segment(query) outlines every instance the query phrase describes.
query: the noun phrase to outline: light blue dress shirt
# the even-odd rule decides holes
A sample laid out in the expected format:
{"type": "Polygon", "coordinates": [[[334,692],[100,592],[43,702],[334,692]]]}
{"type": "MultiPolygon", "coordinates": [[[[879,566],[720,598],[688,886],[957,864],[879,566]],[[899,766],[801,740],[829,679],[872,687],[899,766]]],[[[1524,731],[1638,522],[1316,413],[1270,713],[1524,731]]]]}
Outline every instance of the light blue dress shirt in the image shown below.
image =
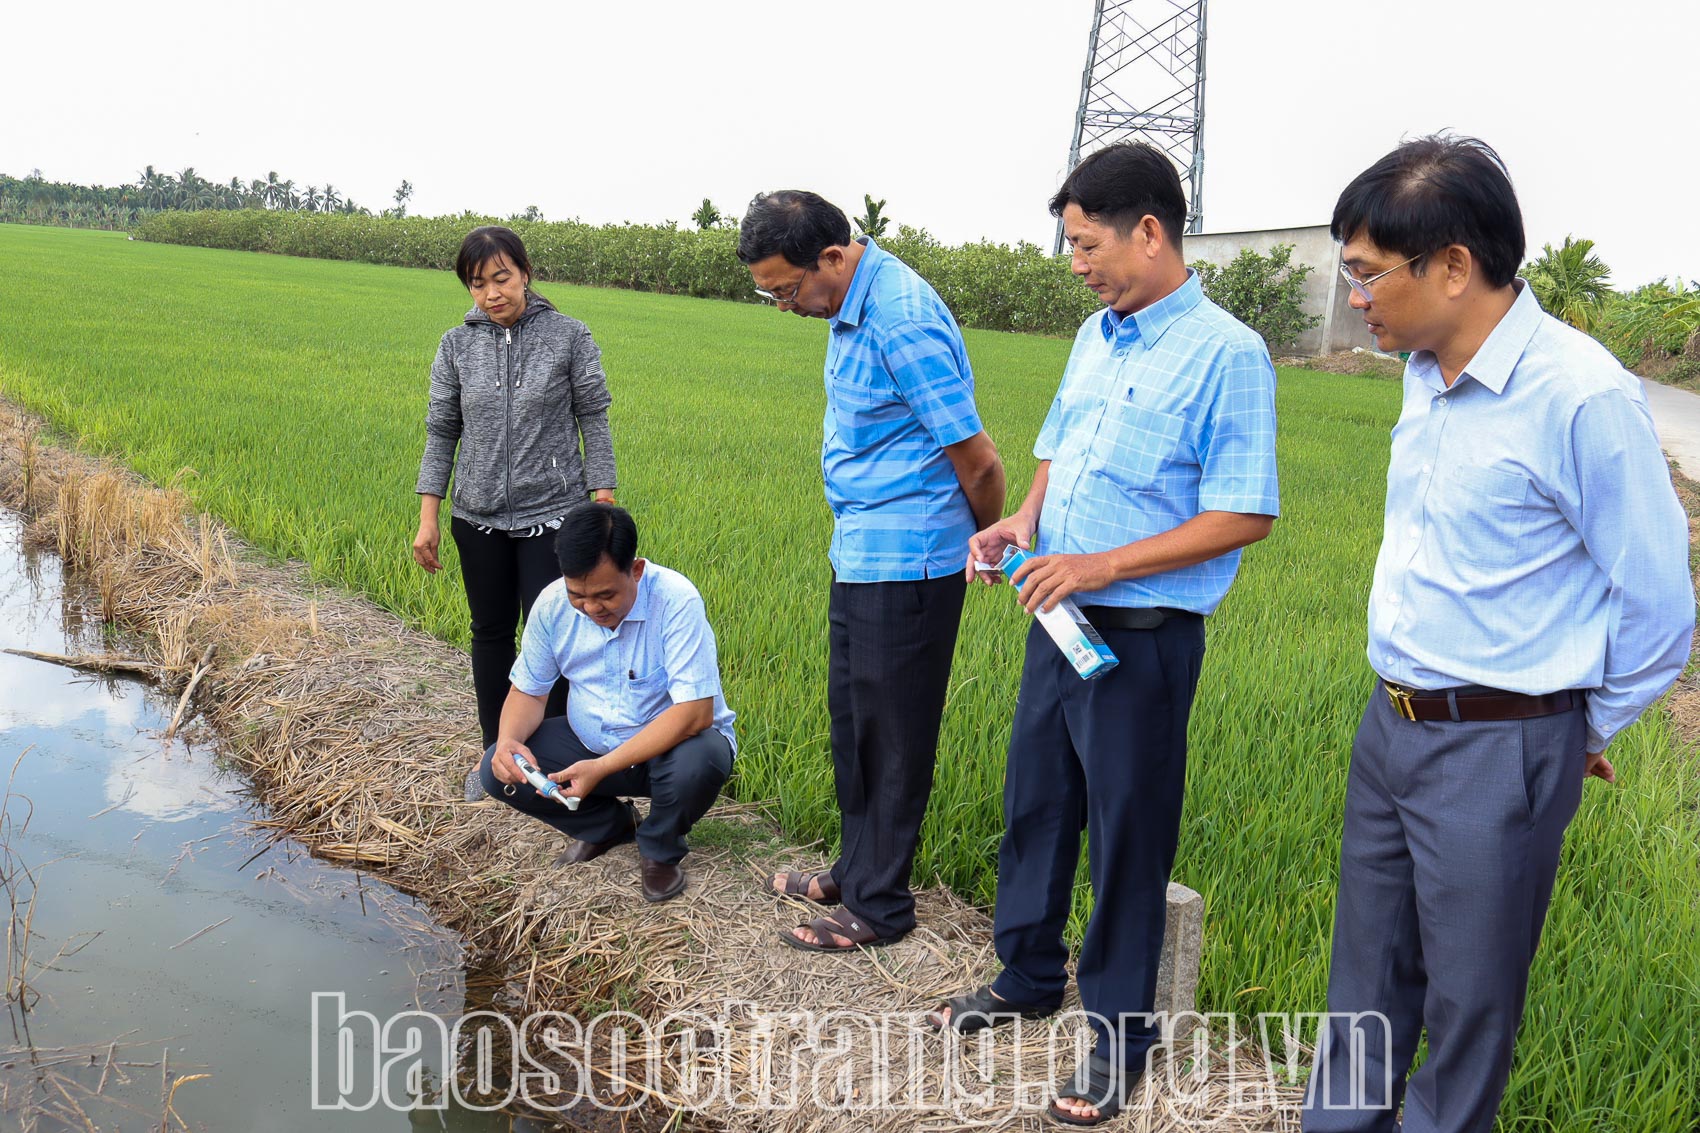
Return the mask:
{"type": "Polygon", "coordinates": [[[567,718],[578,739],[592,752],[604,755],[633,736],[673,704],[713,698],[714,726],[736,750],[734,718],[723,699],[715,640],[700,594],[689,580],[677,572],[648,561],[631,612],[612,630],[601,626],[571,606],[563,580],[557,579],[540,593],[524,629],[521,651],[509,675],[514,686],[527,695],[546,696],[559,676],[570,681],[567,718]]]}
{"type": "Polygon", "coordinates": [[[982,431],[973,396],[973,377],[961,334],[947,307],[929,284],[901,261],[863,237],[864,249],[839,312],[831,318],[825,366],[826,407],[822,459],[826,496],[835,518],[830,557],[838,582],[871,582],[925,579],[962,571],[967,560],[967,544],[976,529],[972,511],[945,449],[982,431]]]}
{"type": "MultiPolygon", "coordinates": [[[[1034,455],[1051,463],[1038,534],[1039,553],[1098,553],[1165,532],[1208,510],[1275,516],[1279,514],[1275,445],[1275,374],[1263,339],[1204,296],[1195,272],[1165,298],[1124,318],[1109,308],[1088,318],[1077,334],[1063,379],[1035,444],[1034,455]]],[[[1133,607],[1174,607],[1208,615],[1218,606],[1237,572],[1239,550],[1198,564],[1073,595],[1079,604],[1133,607]]]]}
{"type": "Polygon", "coordinates": [[[1519,280],[1516,301],[1449,389],[1431,352],[1414,353],[1406,366],[1402,412],[1393,430],[1384,530],[1369,606],[1368,657],[1383,679],[1423,690],[1475,684],[1528,694],[1591,689],[1587,699],[1588,751],[1600,751],[1669,687],[1685,665],[1695,620],[1685,515],[1677,501],[1640,384],[1595,340],[1543,313],[1528,284],[1519,280]]]}

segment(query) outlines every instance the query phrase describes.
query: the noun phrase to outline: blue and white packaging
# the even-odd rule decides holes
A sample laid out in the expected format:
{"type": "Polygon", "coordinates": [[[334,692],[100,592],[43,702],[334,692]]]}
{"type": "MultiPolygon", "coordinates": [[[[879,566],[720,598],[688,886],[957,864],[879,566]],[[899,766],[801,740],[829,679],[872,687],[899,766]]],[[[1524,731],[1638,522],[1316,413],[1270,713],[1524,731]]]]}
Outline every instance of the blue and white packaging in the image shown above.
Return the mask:
{"type": "MultiPolygon", "coordinates": [[[[1039,610],[1034,615],[1083,680],[1102,677],[1119,663],[1113,652],[1071,598],[1064,597],[1049,611],[1039,610]]],[[[1033,554],[1010,545],[999,565],[976,563],[977,570],[1001,573],[1007,581],[1033,554]]]]}

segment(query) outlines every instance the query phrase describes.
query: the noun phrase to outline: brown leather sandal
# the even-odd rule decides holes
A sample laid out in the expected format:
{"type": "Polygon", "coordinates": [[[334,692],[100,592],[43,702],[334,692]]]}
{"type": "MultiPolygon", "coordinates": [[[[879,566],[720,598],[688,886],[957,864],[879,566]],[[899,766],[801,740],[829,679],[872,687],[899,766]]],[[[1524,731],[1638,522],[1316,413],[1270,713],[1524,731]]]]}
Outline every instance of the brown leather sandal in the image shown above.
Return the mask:
{"type": "Polygon", "coordinates": [[[814,943],[800,939],[789,931],[781,930],[779,934],[782,942],[801,951],[840,953],[852,952],[860,948],[882,947],[900,940],[904,934],[888,937],[879,937],[863,924],[856,915],[841,907],[836,914],[817,918],[800,927],[806,928],[815,936],[814,943]],[[835,935],[850,940],[849,945],[840,945],[834,940],[835,935]]]}
{"type": "Polygon", "coordinates": [[[819,904],[840,904],[842,897],[840,887],[832,878],[830,869],[816,872],[789,871],[784,874],[781,888],[773,889],[770,878],[769,890],[775,897],[799,899],[819,904]],[[809,895],[810,885],[818,882],[822,897],[816,898],[809,895]]]}

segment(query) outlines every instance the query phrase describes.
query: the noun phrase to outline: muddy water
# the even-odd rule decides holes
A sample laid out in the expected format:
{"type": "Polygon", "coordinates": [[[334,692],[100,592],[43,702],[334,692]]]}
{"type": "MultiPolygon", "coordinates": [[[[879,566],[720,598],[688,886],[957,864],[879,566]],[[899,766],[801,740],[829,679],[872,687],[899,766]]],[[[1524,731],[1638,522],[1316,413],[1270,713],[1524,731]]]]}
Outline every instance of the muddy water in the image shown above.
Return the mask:
{"type": "MultiPolygon", "coordinates": [[[[457,1019],[465,1007],[461,945],[404,896],[357,873],[316,862],[298,846],[252,826],[263,815],[239,774],[222,768],[205,744],[162,739],[175,705],[135,680],[97,678],[62,666],[0,653],[0,785],[12,773],[0,826],[0,919],[7,919],[5,1056],[0,1061],[0,1128],[70,1128],[159,1129],[168,1091],[181,1130],[488,1130],[522,1128],[503,1115],[472,1111],[449,1096],[446,1109],[408,1114],[388,1107],[373,1085],[388,1072],[389,1101],[407,1104],[409,1067],[423,1067],[422,1091],[441,1081],[442,1062],[428,1042],[422,1055],[377,1069],[371,1027],[337,1028],[331,999],[314,1008],[314,993],[342,993],[345,1007],[380,1019],[411,1010],[457,1019]],[[350,1106],[379,1102],[364,1111],[316,1108],[340,1099],[350,1106]]],[[[63,592],[57,560],[22,549],[18,517],[0,511],[0,647],[72,654],[102,650],[100,625],[63,592]]]]}

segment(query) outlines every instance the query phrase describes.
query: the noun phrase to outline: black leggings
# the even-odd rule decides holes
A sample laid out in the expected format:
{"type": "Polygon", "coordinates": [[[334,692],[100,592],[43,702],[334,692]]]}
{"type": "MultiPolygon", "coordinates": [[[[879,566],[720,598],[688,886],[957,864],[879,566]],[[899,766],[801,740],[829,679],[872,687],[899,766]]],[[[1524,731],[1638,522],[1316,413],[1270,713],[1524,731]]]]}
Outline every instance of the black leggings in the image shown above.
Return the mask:
{"type": "MultiPolygon", "coordinates": [[[[471,665],[481,734],[486,747],[496,742],[501,712],[509,687],[509,675],[516,657],[516,633],[522,614],[528,618],[533,603],[543,588],[560,576],[552,532],[528,538],[513,538],[501,531],[484,534],[457,515],[451,519],[451,535],[458,550],[471,619],[471,665]]],[[[561,716],[565,712],[567,682],[558,680],[547,701],[546,716],[561,716]]]]}

